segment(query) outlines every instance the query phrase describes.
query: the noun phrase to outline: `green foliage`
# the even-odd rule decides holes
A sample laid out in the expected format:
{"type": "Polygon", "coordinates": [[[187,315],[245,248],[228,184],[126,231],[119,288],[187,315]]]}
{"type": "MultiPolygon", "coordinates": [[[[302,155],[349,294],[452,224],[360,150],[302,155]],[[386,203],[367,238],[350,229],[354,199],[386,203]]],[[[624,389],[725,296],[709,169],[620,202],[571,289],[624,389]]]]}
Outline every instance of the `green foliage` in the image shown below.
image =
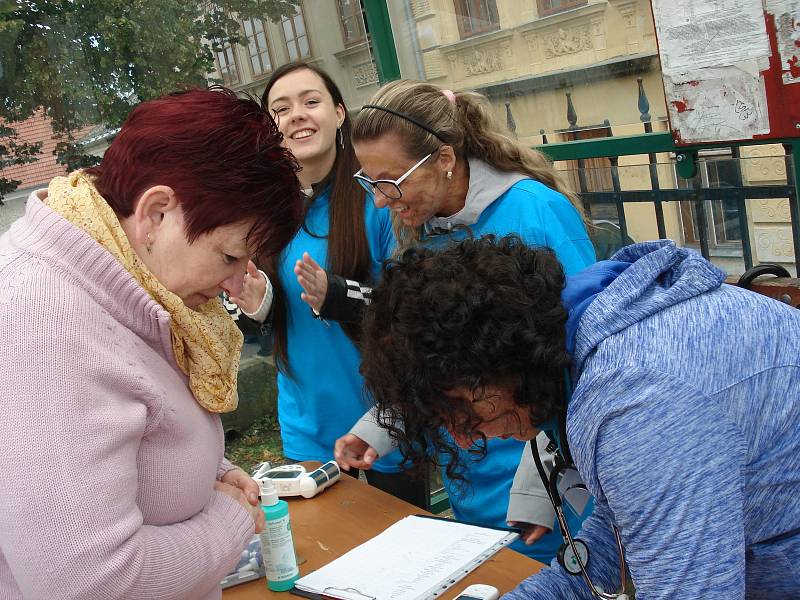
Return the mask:
{"type": "Polygon", "coordinates": [[[65,137],[61,160],[68,165],[81,164],[75,157],[73,133],[88,124],[101,124],[114,128],[123,122],[133,105],[177,90],[206,85],[206,77],[213,69],[213,51],[220,49],[220,43],[239,41],[239,19],[253,17],[275,20],[294,13],[299,0],[217,0],[213,3],[173,0],[0,0],[0,117],[8,122],[23,121],[41,106],[52,121],[54,134],[65,137]]]}
{"type": "Polygon", "coordinates": [[[234,464],[250,473],[256,464],[269,460],[273,465],[281,464],[284,460],[279,428],[276,416],[272,415],[265,415],[253,423],[244,433],[227,442],[226,447],[226,456],[234,464]]]}
{"type": "MultiPolygon", "coordinates": [[[[33,144],[27,143],[18,143],[16,131],[9,127],[0,124],[0,170],[13,165],[18,165],[36,161],[42,146],[41,142],[33,144]]],[[[2,204],[2,197],[17,188],[21,181],[0,177],[0,204],[2,204]]]]}

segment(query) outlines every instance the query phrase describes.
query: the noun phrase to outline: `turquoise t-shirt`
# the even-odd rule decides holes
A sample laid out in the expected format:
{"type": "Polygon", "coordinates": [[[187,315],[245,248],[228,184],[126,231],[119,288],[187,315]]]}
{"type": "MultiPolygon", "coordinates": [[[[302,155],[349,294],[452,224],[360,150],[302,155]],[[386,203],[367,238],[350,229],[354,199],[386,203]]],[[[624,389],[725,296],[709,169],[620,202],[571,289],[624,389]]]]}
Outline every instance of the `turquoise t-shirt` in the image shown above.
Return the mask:
{"type": "MultiPolygon", "coordinates": [[[[295,262],[307,251],[320,265],[327,266],[327,235],[329,227],[329,199],[327,192],[316,199],[306,215],[305,223],[282,254],[279,273],[286,296],[288,363],[292,373],[278,373],[278,411],[285,456],[297,460],[332,461],[335,440],[345,434],[370,406],[363,395],[363,378],[359,375],[360,355],[352,341],[337,322],[321,322],[313,317],[310,308],[300,297],[302,290],[294,273],[295,262]]],[[[372,199],[369,195],[365,200],[365,231],[372,259],[373,276],[378,277],[382,262],[392,254],[394,242],[389,209],[375,209],[372,199]]],[[[375,462],[375,469],[384,472],[399,472],[399,452],[375,462]]]]}
{"type": "MultiPolygon", "coordinates": [[[[468,228],[475,237],[492,233],[501,236],[516,232],[528,245],[547,246],[554,251],[567,274],[575,273],[595,262],[595,252],[579,213],[565,196],[534,180],[526,179],[518,182],[485,209],[476,223],[468,228]]],[[[465,478],[471,485],[465,486],[449,480],[442,469],[444,482],[456,518],[467,521],[501,526],[505,525],[511,486],[526,443],[514,440],[493,439],[488,441],[486,458],[478,461],[466,451],[461,451],[461,456],[466,467],[465,478]]],[[[531,546],[516,541],[511,548],[548,563],[563,541],[556,525],[553,531],[531,546]]],[[[462,228],[447,234],[429,236],[422,242],[434,246],[445,245],[464,238],[468,233],[462,228]]],[[[567,512],[572,532],[579,530],[582,519],[573,513],[567,512]]]]}

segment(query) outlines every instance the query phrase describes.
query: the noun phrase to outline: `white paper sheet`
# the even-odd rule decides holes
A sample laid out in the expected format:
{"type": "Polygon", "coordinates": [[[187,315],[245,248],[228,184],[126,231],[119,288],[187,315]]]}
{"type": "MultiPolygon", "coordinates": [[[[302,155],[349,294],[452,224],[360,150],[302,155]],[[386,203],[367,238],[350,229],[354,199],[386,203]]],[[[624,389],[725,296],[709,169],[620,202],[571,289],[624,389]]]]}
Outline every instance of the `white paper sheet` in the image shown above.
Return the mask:
{"type": "Polygon", "coordinates": [[[653,3],[653,12],[658,38],[663,73],[670,73],[696,67],[731,65],[740,61],[769,56],[769,47],[761,0],[664,0],[653,3]]]}
{"type": "Polygon", "coordinates": [[[766,93],[763,81],[751,64],[751,68],[728,67],[713,69],[708,68],[679,74],[675,76],[664,75],[665,87],[672,129],[678,133],[684,142],[718,141],[748,139],[756,135],[769,133],[766,93]]]}
{"type": "Polygon", "coordinates": [[[451,521],[410,516],[396,523],[380,534],[323,567],[303,577],[295,583],[296,588],[347,600],[415,600],[435,598],[504,546],[516,539],[517,535],[505,531],[473,526],[451,521]]]}

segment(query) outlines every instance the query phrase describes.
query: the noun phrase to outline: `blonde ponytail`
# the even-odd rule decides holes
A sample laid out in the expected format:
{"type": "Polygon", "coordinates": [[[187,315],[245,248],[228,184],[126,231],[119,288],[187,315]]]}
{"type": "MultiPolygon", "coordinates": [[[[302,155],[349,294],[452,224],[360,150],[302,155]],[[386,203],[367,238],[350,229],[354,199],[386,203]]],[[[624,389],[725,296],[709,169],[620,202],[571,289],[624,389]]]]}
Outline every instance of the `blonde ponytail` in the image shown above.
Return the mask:
{"type": "MultiPolygon", "coordinates": [[[[395,135],[403,145],[406,154],[412,158],[436,151],[444,143],[452,146],[457,157],[464,159],[472,157],[485,161],[499,171],[521,173],[548,186],[566,196],[586,222],[576,194],[567,188],[556,170],[540,152],[529,148],[507,135],[493,117],[488,100],[483,96],[474,92],[458,92],[446,94],[447,90],[426,82],[399,80],[385,85],[374,95],[369,104],[385,107],[393,112],[366,108],[354,120],[352,132],[353,141],[374,140],[389,134],[395,135]],[[408,119],[400,117],[396,113],[406,115],[408,119]],[[426,127],[419,126],[416,122],[424,123],[426,127]]],[[[400,251],[417,243],[421,236],[421,228],[406,227],[393,213],[393,225],[400,251]]]]}

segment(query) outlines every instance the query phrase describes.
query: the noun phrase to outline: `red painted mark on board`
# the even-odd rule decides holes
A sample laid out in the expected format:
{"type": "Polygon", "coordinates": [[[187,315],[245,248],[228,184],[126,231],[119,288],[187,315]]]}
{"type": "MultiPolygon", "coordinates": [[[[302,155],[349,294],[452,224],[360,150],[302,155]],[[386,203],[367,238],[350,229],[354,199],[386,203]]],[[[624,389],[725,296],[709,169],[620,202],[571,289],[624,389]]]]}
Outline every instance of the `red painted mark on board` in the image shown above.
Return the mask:
{"type": "Polygon", "coordinates": [[[696,87],[700,85],[700,82],[696,80],[691,81],[687,82],[689,86],[696,87]]]}
{"type": "Polygon", "coordinates": [[[800,76],[800,66],[798,63],[798,56],[792,56],[788,61],[789,69],[791,76],[796,78],[800,76]]]}
{"type": "Polygon", "coordinates": [[[687,105],[685,101],[675,100],[670,103],[674,106],[678,113],[681,113],[695,109],[690,109],[687,105]]]}

